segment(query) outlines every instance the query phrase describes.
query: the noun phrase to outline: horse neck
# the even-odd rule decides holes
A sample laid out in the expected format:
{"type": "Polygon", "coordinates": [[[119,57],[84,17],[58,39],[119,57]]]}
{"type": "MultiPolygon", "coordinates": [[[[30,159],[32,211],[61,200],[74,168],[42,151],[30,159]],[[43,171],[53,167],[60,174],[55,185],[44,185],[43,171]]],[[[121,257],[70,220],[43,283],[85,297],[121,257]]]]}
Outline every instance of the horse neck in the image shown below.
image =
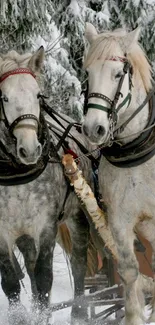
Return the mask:
{"type": "MultiPolygon", "coordinates": [[[[140,135],[147,124],[149,116],[149,104],[147,103],[143,108],[129,123],[125,128],[123,132],[118,136],[118,140],[124,137],[128,137],[120,141],[124,144],[126,144],[135,139],[140,135]]],[[[126,109],[124,114],[122,114],[122,118],[121,118],[118,126],[120,126],[125,122],[128,120],[128,119],[142,103],[146,97],[147,93],[141,79],[137,80],[133,80],[132,95],[132,99],[130,104],[128,108],[126,109]]]]}

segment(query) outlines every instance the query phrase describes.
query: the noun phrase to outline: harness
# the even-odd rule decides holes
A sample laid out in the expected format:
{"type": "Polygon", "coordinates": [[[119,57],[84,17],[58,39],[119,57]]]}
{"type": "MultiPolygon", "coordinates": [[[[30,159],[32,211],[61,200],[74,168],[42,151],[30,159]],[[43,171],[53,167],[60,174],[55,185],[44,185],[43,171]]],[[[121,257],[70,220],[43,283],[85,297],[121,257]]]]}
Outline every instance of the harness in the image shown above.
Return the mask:
{"type": "MultiPolygon", "coordinates": [[[[48,115],[60,125],[63,131],[62,135],[61,135],[55,130],[53,128],[48,121],[48,127],[52,129],[52,132],[57,136],[59,140],[57,145],[54,147],[57,153],[61,146],[64,149],[65,153],[69,153],[70,152],[74,157],[75,153],[72,153],[74,152],[69,150],[71,150],[68,145],[68,142],[66,141],[66,137],[68,137],[70,138],[77,144],[81,151],[83,155],[88,157],[95,166],[98,166],[99,162],[99,160],[95,158],[94,157],[85,147],[80,141],[71,134],[70,133],[71,128],[74,126],[79,133],[81,133],[81,124],[80,124],[76,122],[72,122],[70,123],[50,106],[49,106],[45,100],[43,95],[40,95],[41,101],[40,103],[41,107],[48,115]],[[59,117],[63,120],[68,124],[67,128],[60,122],[59,117]]],[[[75,156],[76,159],[79,159],[77,158],[79,157],[75,156]]]]}
{"type": "MultiPolygon", "coordinates": [[[[11,152],[8,152],[1,139],[0,140],[0,185],[4,185],[8,186],[15,185],[25,184],[30,182],[37,178],[45,169],[49,160],[49,151],[51,146],[49,132],[45,119],[42,113],[40,115],[40,132],[39,141],[42,146],[42,155],[38,160],[37,164],[29,165],[27,166],[19,162],[15,155],[11,152]]],[[[7,130],[5,127],[4,132],[6,132],[6,137],[8,140],[8,146],[12,147],[15,153],[15,147],[16,143],[14,139],[9,136],[8,128],[7,130]]]]}
{"type": "MultiPolygon", "coordinates": [[[[10,125],[5,112],[4,104],[4,100],[7,101],[7,98],[4,94],[4,97],[0,89],[0,112],[2,117],[2,114],[4,118],[0,120],[1,128],[3,132],[3,138],[0,136],[0,185],[7,186],[25,184],[30,182],[37,178],[45,169],[49,160],[49,155],[50,153],[57,158],[54,145],[50,140],[50,136],[46,121],[43,114],[43,112],[41,109],[39,121],[36,116],[32,114],[25,114],[20,116],[11,123],[10,125]],[[16,155],[16,139],[13,134],[13,130],[21,127],[26,127],[30,129],[34,129],[37,133],[39,142],[42,146],[42,154],[37,163],[36,164],[28,165],[22,164],[18,159],[16,155]],[[18,123],[26,119],[35,120],[35,125],[30,124],[22,125],[22,126],[18,123]],[[3,139],[5,137],[5,146],[3,139]]],[[[26,68],[17,68],[19,69],[12,70],[4,74],[0,78],[0,83],[10,76],[18,74],[29,74],[36,78],[32,71],[26,68]]]]}
{"type": "MultiPolygon", "coordinates": [[[[0,136],[0,185],[7,185],[5,186],[24,184],[30,182],[35,179],[43,172],[46,167],[48,162],[54,162],[62,163],[58,153],[59,149],[62,147],[65,153],[70,153],[77,159],[76,154],[69,148],[68,143],[66,139],[67,136],[72,138],[78,146],[84,155],[88,155],[94,166],[98,167],[98,162],[78,140],[74,136],[69,133],[73,125],[78,131],[81,131],[81,125],[74,122],[70,123],[63,117],[58,113],[54,111],[52,107],[47,104],[43,95],[39,94],[37,95],[40,100],[40,105],[41,111],[40,115],[39,120],[32,114],[26,114],[22,115],[13,121],[14,122],[10,125],[5,112],[4,104],[4,100],[7,101],[6,96],[2,94],[2,92],[0,89],[0,111],[4,118],[0,120],[1,128],[5,137],[5,144],[0,136]],[[16,155],[16,139],[13,134],[14,128],[26,127],[31,129],[35,129],[38,135],[38,139],[42,146],[42,155],[38,160],[37,164],[28,165],[22,164],[18,159],[16,155]],[[49,133],[50,123],[46,121],[44,116],[43,111],[46,111],[61,127],[63,131],[61,136],[56,130],[52,130],[58,139],[58,142],[55,146],[52,140],[51,142],[51,136],[49,133]],[[36,125],[26,124],[20,126],[19,122],[20,122],[26,119],[32,119],[36,121],[36,125]],[[65,129],[64,125],[60,122],[59,117],[63,120],[68,124],[65,129]]],[[[31,74],[35,79],[35,75],[29,69],[25,68],[20,68],[8,72],[4,74],[0,77],[0,83],[10,76],[18,74],[31,74]]]]}
{"type": "Polygon", "coordinates": [[[123,74],[120,79],[116,93],[113,101],[105,95],[98,93],[89,93],[88,86],[85,100],[84,113],[86,114],[89,108],[98,109],[104,111],[108,113],[109,123],[110,142],[106,146],[102,146],[100,151],[101,155],[105,156],[108,161],[112,164],[118,167],[135,167],[145,162],[152,157],[155,153],[155,129],[154,125],[155,121],[155,96],[154,98],[155,88],[153,88],[147,95],[144,101],[126,121],[117,129],[117,116],[119,111],[125,104],[129,105],[131,101],[132,79],[133,70],[131,65],[128,61],[126,57],[123,58],[119,57],[112,57],[108,60],[116,61],[120,61],[124,63],[123,74]],[[149,101],[149,120],[147,125],[138,137],[134,140],[125,145],[121,145],[116,139],[117,135],[122,133],[128,124],[145,106],[149,101]],[[121,104],[117,106],[118,101],[121,95],[121,90],[126,73],[130,74],[129,75],[129,91],[127,95],[121,103],[121,104]],[[92,103],[88,103],[88,98],[98,98],[102,99],[108,103],[109,107],[92,103]]]}

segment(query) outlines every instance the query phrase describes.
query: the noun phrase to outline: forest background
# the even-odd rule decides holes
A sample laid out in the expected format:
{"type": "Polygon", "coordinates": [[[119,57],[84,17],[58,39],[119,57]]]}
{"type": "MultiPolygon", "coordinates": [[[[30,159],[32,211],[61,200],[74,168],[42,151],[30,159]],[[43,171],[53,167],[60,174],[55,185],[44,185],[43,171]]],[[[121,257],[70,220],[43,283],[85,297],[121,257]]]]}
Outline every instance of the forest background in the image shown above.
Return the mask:
{"type": "Polygon", "coordinates": [[[51,105],[55,110],[64,112],[79,121],[83,118],[83,105],[84,97],[82,93],[86,86],[87,75],[83,68],[83,53],[86,45],[86,41],[84,37],[85,23],[88,22],[93,23],[99,32],[106,30],[112,30],[120,27],[130,31],[140,25],[141,27],[141,36],[140,41],[155,71],[155,0],[0,0],[0,53],[5,53],[10,50],[15,50],[20,53],[27,52],[33,52],[43,45],[45,49],[45,63],[43,73],[43,88],[44,94],[49,96],[49,100],[51,105]]]}

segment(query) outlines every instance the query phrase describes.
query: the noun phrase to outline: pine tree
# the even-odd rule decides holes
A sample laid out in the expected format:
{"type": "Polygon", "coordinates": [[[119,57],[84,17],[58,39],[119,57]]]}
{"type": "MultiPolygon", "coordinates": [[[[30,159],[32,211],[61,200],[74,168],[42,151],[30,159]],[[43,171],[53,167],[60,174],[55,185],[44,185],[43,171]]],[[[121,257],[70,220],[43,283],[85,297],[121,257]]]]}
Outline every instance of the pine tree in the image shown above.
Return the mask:
{"type": "Polygon", "coordinates": [[[138,1],[130,0],[108,0],[108,6],[110,14],[110,23],[111,21],[110,28],[112,28],[112,29],[121,27],[126,29],[129,30],[133,30],[146,15],[148,5],[147,5],[146,1],[142,0],[136,0],[138,1]]]}
{"type": "Polygon", "coordinates": [[[142,24],[141,42],[143,46],[146,51],[147,55],[152,63],[154,72],[155,72],[155,1],[152,1],[152,2],[148,4],[147,10],[147,14],[146,15],[143,19],[141,24],[142,24]]]}
{"type": "Polygon", "coordinates": [[[48,25],[48,21],[47,16],[49,4],[52,10],[51,0],[44,0],[40,1],[34,0],[15,0],[11,1],[7,0],[0,0],[0,30],[1,40],[0,42],[1,50],[6,51],[13,48],[26,51],[24,50],[30,49],[31,45],[31,38],[38,34],[42,34],[47,31],[48,25]]]}
{"type": "Polygon", "coordinates": [[[110,24],[108,28],[113,29],[121,27],[129,31],[134,30],[137,26],[141,26],[141,36],[140,41],[143,46],[145,50],[147,55],[151,61],[155,60],[155,50],[154,52],[155,36],[154,30],[155,22],[155,1],[139,0],[108,0],[108,7],[110,15],[110,24]]]}
{"type": "Polygon", "coordinates": [[[109,16],[107,6],[107,1],[97,0],[44,0],[40,1],[34,0],[1,0],[0,5],[0,24],[1,42],[0,40],[1,49],[6,52],[11,49],[22,51],[36,50],[40,45],[44,45],[46,52],[45,72],[44,85],[46,94],[50,96],[49,100],[52,106],[56,109],[71,115],[78,120],[82,119],[83,111],[83,103],[84,99],[80,92],[85,86],[86,74],[82,68],[83,62],[83,55],[85,44],[84,32],[85,28],[85,22],[90,21],[100,30],[107,28],[109,16]]]}
{"type": "Polygon", "coordinates": [[[108,23],[109,15],[108,17],[107,0],[103,5],[103,1],[99,0],[67,0],[62,2],[61,0],[53,0],[53,7],[55,13],[52,18],[55,22],[56,25],[59,30],[62,37],[60,41],[60,47],[64,48],[67,54],[65,62],[62,62],[62,57],[59,56],[59,64],[61,64],[63,68],[67,68],[67,72],[63,76],[62,80],[63,88],[66,83],[65,89],[68,99],[65,103],[65,112],[67,112],[73,116],[78,120],[82,118],[83,112],[83,98],[81,95],[81,90],[85,87],[86,75],[85,71],[82,69],[83,63],[83,56],[85,45],[85,39],[84,35],[85,27],[85,22],[88,21],[92,22],[98,29],[102,28],[103,29],[107,27],[108,23]]]}

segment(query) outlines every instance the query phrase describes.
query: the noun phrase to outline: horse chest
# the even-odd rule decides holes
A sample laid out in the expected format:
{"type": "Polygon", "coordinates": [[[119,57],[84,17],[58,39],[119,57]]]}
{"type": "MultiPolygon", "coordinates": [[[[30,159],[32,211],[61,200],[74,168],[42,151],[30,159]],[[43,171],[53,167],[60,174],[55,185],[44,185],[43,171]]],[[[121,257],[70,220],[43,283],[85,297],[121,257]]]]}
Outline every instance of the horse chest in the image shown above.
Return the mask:
{"type": "Polygon", "coordinates": [[[132,216],[136,218],[142,214],[145,214],[149,216],[154,216],[155,200],[155,173],[151,166],[154,162],[154,156],[149,162],[135,168],[123,169],[112,166],[105,158],[102,158],[99,169],[99,180],[100,190],[104,201],[107,206],[108,210],[113,214],[122,214],[132,216]]]}
{"type": "Polygon", "coordinates": [[[62,186],[58,188],[56,178],[51,182],[49,177],[51,176],[48,172],[41,175],[39,179],[28,184],[16,186],[10,186],[0,187],[0,229],[2,229],[0,236],[5,232],[10,235],[11,233],[14,237],[18,237],[23,234],[26,233],[34,237],[38,236],[47,225],[55,222],[59,214],[62,207],[60,206],[63,204],[65,192],[63,186],[65,184],[62,180],[61,184],[62,186]]]}

